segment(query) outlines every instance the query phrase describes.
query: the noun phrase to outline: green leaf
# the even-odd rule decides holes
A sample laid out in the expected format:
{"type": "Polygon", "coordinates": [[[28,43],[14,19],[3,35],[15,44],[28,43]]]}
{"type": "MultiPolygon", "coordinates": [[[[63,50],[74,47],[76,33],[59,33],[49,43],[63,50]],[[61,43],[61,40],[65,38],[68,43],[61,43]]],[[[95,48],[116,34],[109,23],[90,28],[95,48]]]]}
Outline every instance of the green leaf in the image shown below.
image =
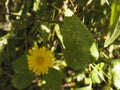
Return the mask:
{"type": "Polygon", "coordinates": [[[114,86],[118,89],[116,90],[120,89],[120,59],[116,59],[118,60],[114,60],[112,63],[113,67],[112,65],[111,71],[112,75],[111,74],[112,77],[114,86]]]}
{"type": "Polygon", "coordinates": [[[50,32],[50,28],[48,24],[42,22],[41,27],[40,25],[41,30],[41,34],[42,32],[41,36],[44,42],[47,42],[49,39],[50,32]]]}
{"type": "Polygon", "coordinates": [[[62,80],[63,74],[60,72],[54,69],[50,69],[49,73],[45,75],[43,75],[42,80],[43,78],[46,82],[46,84],[42,86],[42,90],[61,90],[62,80]]]}
{"type": "Polygon", "coordinates": [[[109,31],[106,39],[105,42],[104,46],[107,47],[108,46],[116,40],[114,39],[117,39],[120,34],[120,0],[113,0],[112,7],[111,5],[112,12],[111,13],[110,22],[109,31]]]}
{"type": "Polygon", "coordinates": [[[32,73],[28,73],[22,74],[18,73],[20,74],[16,73],[13,77],[12,80],[13,86],[18,89],[23,89],[29,86],[31,83],[34,77],[32,73]]]}
{"type": "Polygon", "coordinates": [[[75,17],[77,16],[74,16],[70,17],[66,17],[64,20],[64,24],[63,22],[62,29],[63,41],[65,45],[66,48],[63,51],[66,61],[69,67],[71,67],[76,70],[85,68],[89,64],[95,62],[97,59],[98,61],[99,54],[94,40],[93,36],[87,28],[82,22],[80,22],[79,18],[75,17]]]}
{"type": "Polygon", "coordinates": [[[60,31],[60,28],[58,24],[55,24],[54,29],[56,32],[57,36],[59,39],[63,47],[64,49],[65,47],[63,41],[63,37],[60,31]]]}
{"type": "Polygon", "coordinates": [[[28,68],[27,59],[25,54],[23,55],[16,60],[12,63],[13,69],[16,73],[23,73],[30,72],[28,68]]]}
{"type": "MultiPolygon", "coordinates": [[[[9,33],[7,34],[3,35],[5,36],[0,37],[0,64],[1,66],[2,62],[8,58],[8,52],[7,54],[6,50],[4,50],[6,44],[8,44],[8,40],[7,39],[12,35],[9,33]],[[6,56],[7,56],[7,57],[6,58],[6,56]]],[[[1,33],[1,32],[0,31],[0,33],[1,33]]]]}
{"type": "Polygon", "coordinates": [[[94,69],[90,72],[90,77],[93,83],[98,83],[99,84],[103,81],[105,81],[106,82],[104,78],[103,72],[104,64],[105,63],[100,63],[96,65],[95,64],[95,68],[94,66],[90,66],[94,69]]]}
{"type": "Polygon", "coordinates": [[[90,76],[92,80],[93,83],[99,83],[100,84],[101,83],[101,79],[100,78],[94,69],[90,74],[90,76]]]}

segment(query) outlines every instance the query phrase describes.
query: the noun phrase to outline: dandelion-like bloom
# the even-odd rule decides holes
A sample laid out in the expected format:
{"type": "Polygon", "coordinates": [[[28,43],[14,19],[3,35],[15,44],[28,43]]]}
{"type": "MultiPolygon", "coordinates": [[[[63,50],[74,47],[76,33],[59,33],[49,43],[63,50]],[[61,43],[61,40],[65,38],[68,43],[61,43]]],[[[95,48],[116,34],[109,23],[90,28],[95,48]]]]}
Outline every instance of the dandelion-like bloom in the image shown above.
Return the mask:
{"type": "Polygon", "coordinates": [[[34,47],[35,48],[33,48],[28,51],[29,53],[29,55],[27,55],[28,63],[28,68],[32,71],[38,75],[43,74],[47,74],[48,72],[48,68],[53,67],[54,62],[55,58],[54,59],[53,52],[51,50],[47,50],[46,47],[43,46],[42,48],[38,48],[37,44],[35,44],[34,47]]]}

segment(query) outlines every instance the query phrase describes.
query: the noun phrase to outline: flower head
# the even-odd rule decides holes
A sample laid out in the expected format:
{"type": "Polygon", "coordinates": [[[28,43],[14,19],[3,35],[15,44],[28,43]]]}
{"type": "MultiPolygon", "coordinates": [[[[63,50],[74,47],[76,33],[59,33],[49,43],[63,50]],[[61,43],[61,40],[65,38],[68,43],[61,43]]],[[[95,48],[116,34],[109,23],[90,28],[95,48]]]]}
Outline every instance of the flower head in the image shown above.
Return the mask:
{"type": "Polygon", "coordinates": [[[35,44],[34,47],[35,48],[33,48],[28,51],[29,53],[29,55],[27,55],[28,63],[28,68],[32,71],[38,75],[43,74],[47,74],[48,72],[48,68],[53,67],[54,62],[55,58],[54,59],[53,52],[51,50],[47,50],[46,47],[43,46],[42,48],[38,48],[37,44],[35,44]]]}

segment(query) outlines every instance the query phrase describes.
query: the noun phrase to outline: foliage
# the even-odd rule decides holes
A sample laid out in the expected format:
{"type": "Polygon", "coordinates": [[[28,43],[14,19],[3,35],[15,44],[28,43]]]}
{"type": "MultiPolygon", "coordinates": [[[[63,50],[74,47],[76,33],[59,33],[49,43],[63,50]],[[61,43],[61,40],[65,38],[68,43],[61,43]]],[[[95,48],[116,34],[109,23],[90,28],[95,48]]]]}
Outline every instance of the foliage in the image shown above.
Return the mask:
{"type": "Polygon", "coordinates": [[[119,37],[120,33],[120,0],[4,0],[0,2],[0,9],[1,13],[0,18],[0,90],[119,90],[120,88],[120,75],[119,77],[120,71],[120,41],[119,37]],[[34,47],[34,43],[37,43],[38,47],[40,48],[44,46],[49,50],[53,51],[56,59],[53,68],[49,69],[48,74],[42,75],[37,75],[29,70],[27,56],[28,54],[28,50],[34,47]]]}

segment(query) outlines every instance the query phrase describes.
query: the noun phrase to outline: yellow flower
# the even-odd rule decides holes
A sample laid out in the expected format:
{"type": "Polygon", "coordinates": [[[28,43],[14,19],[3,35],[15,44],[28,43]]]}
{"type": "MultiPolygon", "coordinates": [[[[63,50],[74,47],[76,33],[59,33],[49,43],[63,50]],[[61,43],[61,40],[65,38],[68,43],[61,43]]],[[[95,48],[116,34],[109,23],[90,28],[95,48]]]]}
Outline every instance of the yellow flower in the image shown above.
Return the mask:
{"type": "Polygon", "coordinates": [[[48,72],[48,68],[53,67],[54,62],[55,58],[54,59],[53,52],[51,50],[47,50],[46,47],[43,46],[42,48],[38,48],[37,44],[35,44],[34,47],[35,48],[33,48],[28,51],[29,53],[29,55],[27,55],[28,63],[28,68],[32,71],[38,75],[43,74],[47,74],[48,72]]]}

